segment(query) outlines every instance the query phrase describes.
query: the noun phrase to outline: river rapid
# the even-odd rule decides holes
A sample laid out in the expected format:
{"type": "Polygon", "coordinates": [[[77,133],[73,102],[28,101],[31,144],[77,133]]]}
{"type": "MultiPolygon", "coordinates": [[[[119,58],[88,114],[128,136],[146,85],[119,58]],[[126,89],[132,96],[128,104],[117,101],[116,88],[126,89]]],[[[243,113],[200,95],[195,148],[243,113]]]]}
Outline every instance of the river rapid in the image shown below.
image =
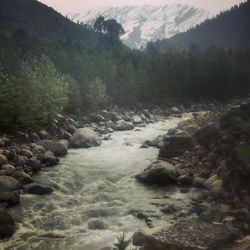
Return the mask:
{"type": "Polygon", "coordinates": [[[10,240],[0,244],[1,249],[8,250],[27,250],[31,249],[42,250],[97,250],[106,246],[112,246],[118,235],[125,233],[129,238],[137,229],[147,227],[145,220],[137,218],[136,214],[140,212],[147,215],[152,221],[153,226],[167,225],[175,220],[175,213],[163,214],[160,210],[162,206],[175,204],[184,216],[190,215],[192,209],[190,192],[184,192],[181,188],[173,187],[162,188],[145,186],[137,182],[134,176],[141,171],[151,162],[157,158],[158,148],[140,148],[141,144],[146,140],[154,139],[158,135],[166,134],[168,129],[176,127],[179,122],[189,118],[188,114],[180,118],[172,118],[129,131],[111,133],[111,140],[103,141],[101,146],[88,149],[71,149],[66,157],[61,159],[60,163],[57,167],[45,169],[35,177],[35,181],[41,183],[52,186],[55,191],[50,195],[43,196],[27,195],[21,195],[21,204],[10,211],[17,223],[17,230],[15,234],[10,240]],[[90,230],[87,223],[97,219],[105,223],[107,230],[90,230]]]}

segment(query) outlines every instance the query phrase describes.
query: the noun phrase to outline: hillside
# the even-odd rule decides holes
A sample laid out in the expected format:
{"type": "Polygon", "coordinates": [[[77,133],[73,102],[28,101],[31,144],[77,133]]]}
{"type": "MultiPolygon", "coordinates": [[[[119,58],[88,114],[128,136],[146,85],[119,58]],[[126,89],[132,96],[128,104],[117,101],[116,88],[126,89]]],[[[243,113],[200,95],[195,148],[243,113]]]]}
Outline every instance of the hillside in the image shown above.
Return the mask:
{"type": "Polygon", "coordinates": [[[115,19],[122,24],[126,32],[121,38],[126,45],[130,47],[139,49],[146,46],[149,41],[155,41],[158,39],[168,38],[180,32],[183,32],[190,28],[195,26],[213,15],[205,10],[186,5],[178,4],[173,5],[155,6],[144,5],[140,6],[130,6],[110,7],[88,10],[78,13],[72,13],[68,14],[69,18],[76,22],[81,22],[92,25],[101,14],[106,19],[115,19]]]}
{"type": "Polygon", "coordinates": [[[43,42],[69,42],[79,43],[87,47],[92,47],[98,44],[99,35],[71,21],[47,6],[35,0],[0,0],[0,33],[10,36],[14,34],[18,35],[18,37],[31,37],[43,42]]]}
{"type": "Polygon", "coordinates": [[[231,49],[235,51],[244,50],[250,49],[250,32],[249,28],[250,22],[250,1],[248,1],[232,8],[228,11],[222,13],[216,17],[210,20],[206,21],[194,28],[193,28],[186,32],[176,35],[170,39],[158,41],[149,45],[150,48],[163,53],[169,51],[179,51],[188,50],[192,44],[196,44],[200,49],[206,49],[212,46],[219,48],[231,49]]]}

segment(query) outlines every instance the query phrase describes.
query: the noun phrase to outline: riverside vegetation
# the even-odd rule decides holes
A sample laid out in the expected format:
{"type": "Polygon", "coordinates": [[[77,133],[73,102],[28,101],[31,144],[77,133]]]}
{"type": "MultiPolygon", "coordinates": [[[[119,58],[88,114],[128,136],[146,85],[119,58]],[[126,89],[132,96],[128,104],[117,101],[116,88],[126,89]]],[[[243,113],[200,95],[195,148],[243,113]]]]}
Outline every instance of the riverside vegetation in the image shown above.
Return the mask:
{"type": "MultiPolygon", "coordinates": [[[[98,18],[94,26],[73,23],[51,9],[33,0],[3,0],[0,4],[1,29],[0,40],[0,164],[1,168],[0,185],[0,238],[10,237],[15,231],[14,221],[5,209],[19,203],[20,192],[43,195],[53,193],[53,188],[35,183],[32,176],[41,169],[58,163],[58,158],[67,154],[68,147],[76,148],[98,146],[101,142],[99,135],[111,133],[115,131],[131,130],[136,126],[153,122],[170,115],[179,116],[184,112],[210,110],[208,117],[195,114],[193,119],[168,132],[167,136],[143,144],[142,147],[156,146],[160,148],[159,159],[136,177],[140,182],[152,185],[184,185],[209,189],[193,202],[199,220],[181,221],[169,229],[164,229],[153,234],[138,231],[133,238],[133,244],[146,250],[158,250],[168,247],[175,249],[197,249],[201,246],[205,249],[215,249],[241,235],[249,233],[249,139],[249,105],[246,100],[249,93],[250,67],[250,55],[248,46],[235,45],[231,49],[212,46],[214,41],[204,47],[192,44],[185,50],[162,52],[158,43],[150,44],[145,51],[132,50],[122,44],[119,38],[124,31],[121,25],[114,20],[106,20],[102,17],[98,18]],[[229,112],[226,105],[220,105],[237,97],[241,97],[235,104],[238,108],[229,112]],[[43,22],[25,22],[30,14],[29,10],[34,11],[43,22]],[[185,237],[190,227],[193,227],[192,236],[187,242],[185,237]],[[206,229],[209,237],[205,239],[197,231],[206,229]],[[22,5],[23,10],[16,14],[17,4],[22,5]],[[225,223],[216,226],[210,222],[225,223]],[[176,235],[176,241],[171,241],[172,235],[176,235]],[[78,129],[84,125],[88,128],[78,129]],[[19,20],[12,17],[17,15],[19,20]]],[[[220,26],[229,20],[228,16],[245,17],[242,22],[247,22],[250,15],[249,10],[250,1],[248,1],[210,21],[220,26]]],[[[206,29],[208,21],[190,32],[206,29]]],[[[164,213],[172,213],[175,207],[161,208],[164,213]]],[[[108,135],[101,137],[108,141],[108,135]]],[[[124,237],[119,240],[127,243],[124,237]]]]}

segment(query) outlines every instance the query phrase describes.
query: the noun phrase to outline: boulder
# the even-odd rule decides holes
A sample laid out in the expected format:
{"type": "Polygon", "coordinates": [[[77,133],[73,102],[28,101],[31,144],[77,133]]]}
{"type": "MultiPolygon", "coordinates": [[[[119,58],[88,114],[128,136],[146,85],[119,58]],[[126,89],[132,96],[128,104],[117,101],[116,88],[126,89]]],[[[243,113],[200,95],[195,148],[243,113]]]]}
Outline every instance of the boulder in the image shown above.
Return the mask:
{"type": "Polygon", "coordinates": [[[47,167],[55,165],[59,162],[59,160],[55,155],[53,152],[49,151],[48,151],[42,156],[41,157],[41,161],[46,164],[47,167]]]}
{"type": "Polygon", "coordinates": [[[6,157],[7,156],[5,156],[1,154],[0,155],[0,167],[3,166],[3,165],[8,163],[8,161],[6,157]]]}
{"type": "Polygon", "coordinates": [[[132,240],[133,245],[136,246],[143,246],[145,239],[147,235],[147,233],[146,232],[142,230],[140,230],[136,231],[133,235],[132,240]]]}
{"type": "Polygon", "coordinates": [[[221,179],[216,175],[215,175],[213,176],[212,176],[206,181],[204,185],[214,194],[220,194],[222,192],[223,186],[223,180],[221,179]]]}
{"type": "Polygon", "coordinates": [[[193,183],[192,183],[194,187],[198,187],[203,188],[205,185],[206,179],[198,176],[194,178],[193,183]]]}
{"type": "Polygon", "coordinates": [[[41,139],[44,140],[48,139],[49,137],[49,133],[47,131],[43,130],[41,130],[38,134],[41,139]]]}
{"type": "Polygon", "coordinates": [[[31,184],[27,184],[29,185],[24,186],[24,192],[30,194],[43,195],[50,194],[54,191],[53,190],[51,187],[42,185],[41,184],[33,183],[31,184]]]}
{"type": "Polygon", "coordinates": [[[18,190],[21,186],[19,182],[14,178],[10,176],[0,176],[0,191],[2,192],[6,192],[18,190]]]}
{"type": "Polygon", "coordinates": [[[29,150],[21,150],[20,155],[23,156],[27,157],[28,158],[32,158],[33,157],[33,153],[29,150]]]}
{"type": "Polygon", "coordinates": [[[69,142],[70,147],[75,148],[86,148],[98,146],[101,144],[101,141],[97,134],[93,129],[89,128],[82,128],[80,129],[79,129],[74,133],[69,142]]]}
{"type": "Polygon", "coordinates": [[[170,110],[171,113],[174,114],[180,114],[181,113],[180,109],[176,107],[172,107],[170,110]]]}
{"type": "Polygon", "coordinates": [[[53,152],[56,156],[61,157],[66,155],[67,153],[67,148],[65,144],[60,142],[55,142],[51,140],[44,140],[40,142],[41,145],[48,151],[49,151],[53,152]]]}
{"type": "Polygon", "coordinates": [[[27,184],[33,183],[34,181],[31,176],[26,173],[22,171],[17,171],[11,176],[13,177],[19,182],[24,185],[27,184]]]}
{"type": "Polygon", "coordinates": [[[198,220],[183,220],[179,221],[172,226],[166,229],[164,229],[151,235],[146,235],[143,246],[143,250],[162,250],[169,249],[180,250],[184,250],[217,249],[221,249],[227,245],[232,243],[236,238],[239,234],[239,232],[222,224],[211,224],[202,222],[198,220]]]}
{"type": "Polygon", "coordinates": [[[88,228],[91,230],[103,230],[108,229],[108,226],[103,220],[99,219],[95,219],[88,222],[88,228]]]}
{"type": "Polygon", "coordinates": [[[177,182],[179,182],[183,185],[191,185],[193,181],[192,177],[191,177],[187,175],[183,175],[179,176],[177,180],[179,181],[177,182]]]}
{"type": "Polygon", "coordinates": [[[0,192],[0,202],[3,202],[8,204],[8,206],[13,206],[19,204],[20,200],[20,196],[18,191],[14,191],[12,192],[0,192]]]}
{"type": "Polygon", "coordinates": [[[159,157],[166,158],[170,158],[179,156],[185,153],[185,151],[187,151],[191,150],[193,146],[193,142],[191,137],[187,136],[171,136],[169,137],[165,137],[163,146],[160,149],[159,153],[159,157]]]}
{"type": "Polygon", "coordinates": [[[31,167],[34,172],[38,172],[41,168],[41,161],[36,158],[37,157],[33,157],[29,159],[26,161],[26,164],[31,167]]]}
{"type": "Polygon", "coordinates": [[[207,126],[206,126],[197,131],[194,135],[195,138],[199,144],[205,147],[209,147],[211,144],[215,143],[218,139],[220,134],[219,131],[218,127],[214,125],[209,125],[207,126]]]}
{"type": "Polygon", "coordinates": [[[166,162],[162,161],[158,161],[153,163],[141,173],[137,175],[136,176],[137,180],[144,183],[151,185],[155,185],[153,184],[164,186],[164,185],[168,185],[176,183],[177,181],[178,174],[174,166],[166,162]]]}
{"type": "Polygon", "coordinates": [[[7,237],[11,237],[13,234],[15,230],[15,227],[14,222],[11,216],[6,210],[2,209],[0,209],[0,238],[2,239],[7,237]]]}
{"type": "Polygon", "coordinates": [[[140,116],[136,115],[135,114],[132,118],[132,120],[135,125],[140,124],[143,122],[142,118],[140,116]]]}
{"type": "Polygon", "coordinates": [[[91,121],[99,123],[100,122],[105,122],[105,117],[100,114],[91,114],[91,121]]]}
{"type": "Polygon", "coordinates": [[[6,164],[2,166],[2,170],[4,170],[7,176],[8,175],[13,175],[11,174],[15,173],[16,169],[13,165],[10,164],[6,164]]]}
{"type": "Polygon", "coordinates": [[[117,131],[123,131],[130,130],[134,129],[134,125],[132,123],[124,121],[125,120],[119,120],[113,125],[113,129],[117,131]]]}

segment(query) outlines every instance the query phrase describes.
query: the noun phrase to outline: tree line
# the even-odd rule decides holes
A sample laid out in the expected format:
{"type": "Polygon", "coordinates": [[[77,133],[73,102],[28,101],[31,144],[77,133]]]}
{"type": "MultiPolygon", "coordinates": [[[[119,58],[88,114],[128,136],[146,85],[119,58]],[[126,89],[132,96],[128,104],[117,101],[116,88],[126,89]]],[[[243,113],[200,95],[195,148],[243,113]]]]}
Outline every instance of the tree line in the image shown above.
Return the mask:
{"type": "Polygon", "coordinates": [[[144,51],[132,50],[121,44],[119,37],[123,32],[122,26],[116,25],[114,21],[108,23],[113,25],[107,27],[107,22],[101,18],[94,25],[95,32],[101,32],[106,45],[97,47],[93,49],[84,47],[78,44],[68,42],[60,43],[46,44],[32,41],[33,46],[26,46],[30,40],[24,42],[15,37],[8,37],[1,35],[0,40],[0,126],[6,129],[32,128],[39,129],[50,125],[58,112],[65,112],[80,117],[89,112],[112,105],[128,106],[140,103],[149,105],[154,104],[165,106],[175,103],[182,103],[187,105],[196,102],[202,102],[216,99],[221,100],[249,93],[250,67],[250,52],[234,52],[213,47],[201,52],[194,44],[188,52],[161,54],[151,48],[144,51]]]}

